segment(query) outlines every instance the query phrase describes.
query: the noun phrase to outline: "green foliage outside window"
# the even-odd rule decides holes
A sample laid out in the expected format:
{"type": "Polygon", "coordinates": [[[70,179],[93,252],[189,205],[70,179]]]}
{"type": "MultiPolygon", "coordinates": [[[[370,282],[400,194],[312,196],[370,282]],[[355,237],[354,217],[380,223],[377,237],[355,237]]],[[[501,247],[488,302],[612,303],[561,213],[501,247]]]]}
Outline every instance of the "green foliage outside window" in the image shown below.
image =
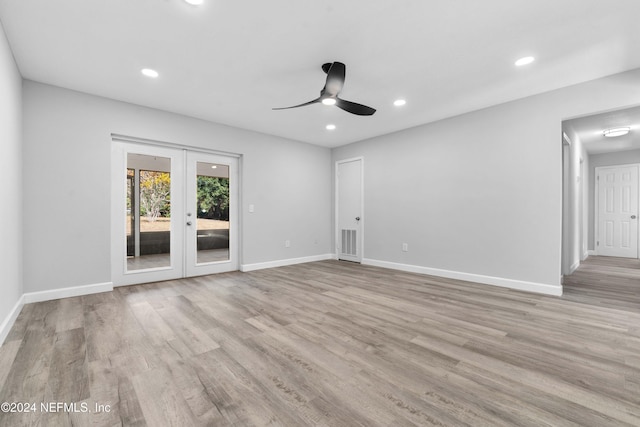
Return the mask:
{"type": "Polygon", "coordinates": [[[147,220],[151,222],[155,221],[160,217],[170,217],[170,190],[171,182],[169,173],[153,171],[140,171],[140,214],[146,216],[147,220]]]}
{"type": "Polygon", "coordinates": [[[197,176],[197,203],[198,211],[197,218],[203,218],[229,221],[229,182],[228,178],[213,177],[205,176],[197,176]]]}

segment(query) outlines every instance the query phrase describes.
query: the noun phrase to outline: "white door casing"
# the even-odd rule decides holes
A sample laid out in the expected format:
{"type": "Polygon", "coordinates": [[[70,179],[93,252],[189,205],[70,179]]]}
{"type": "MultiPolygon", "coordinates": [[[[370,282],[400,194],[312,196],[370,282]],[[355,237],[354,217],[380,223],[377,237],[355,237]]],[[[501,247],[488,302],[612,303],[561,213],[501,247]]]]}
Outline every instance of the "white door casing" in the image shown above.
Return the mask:
{"type": "Polygon", "coordinates": [[[596,225],[597,229],[596,238],[596,255],[634,258],[638,258],[638,200],[639,182],[638,165],[624,165],[622,166],[602,167],[596,168],[596,198],[597,202],[596,209],[596,225]]]}
{"type": "Polygon", "coordinates": [[[356,158],[336,162],[336,250],[338,259],[356,262],[361,262],[363,257],[363,226],[364,222],[363,211],[363,158],[356,158]]]}

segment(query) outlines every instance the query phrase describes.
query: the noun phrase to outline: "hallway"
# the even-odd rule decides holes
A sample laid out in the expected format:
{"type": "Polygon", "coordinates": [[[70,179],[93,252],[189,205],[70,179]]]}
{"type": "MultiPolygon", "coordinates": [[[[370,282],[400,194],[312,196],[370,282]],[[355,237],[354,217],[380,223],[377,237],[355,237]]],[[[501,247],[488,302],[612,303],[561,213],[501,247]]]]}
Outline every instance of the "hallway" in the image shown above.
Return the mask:
{"type": "Polygon", "coordinates": [[[640,259],[597,256],[589,256],[572,275],[565,277],[563,299],[592,305],[596,303],[601,307],[640,312],[640,259]]]}

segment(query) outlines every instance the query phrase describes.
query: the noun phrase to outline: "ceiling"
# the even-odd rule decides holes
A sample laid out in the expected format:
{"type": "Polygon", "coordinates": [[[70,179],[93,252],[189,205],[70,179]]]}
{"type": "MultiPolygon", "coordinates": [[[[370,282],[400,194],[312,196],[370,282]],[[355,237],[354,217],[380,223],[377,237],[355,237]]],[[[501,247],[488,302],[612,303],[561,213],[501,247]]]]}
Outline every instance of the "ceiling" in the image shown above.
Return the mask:
{"type": "Polygon", "coordinates": [[[445,118],[508,101],[640,67],[640,0],[395,0],[205,0],[202,6],[193,6],[179,0],[0,0],[0,17],[23,78],[323,146],[334,147],[445,118]],[[326,80],[320,65],[337,60],[346,64],[346,82],[340,97],[377,108],[375,116],[355,116],[332,106],[316,104],[298,109],[275,111],[271,108],[291,106],[317,98],[326,80]],[[533,55],[537,61],[525,67],[514,67],[517,58],[533,55]],[[152,80],[139,73],[145,67],[156,69],[161,75],[152,80]],[[407,99],[404,107],[393,107],[394,99],[407,99]],[[332,132],[324,129],[329,122],[337,126],[332,132]]]}
{"type": "Polygon", "coordinates": [[[569,134],[576,134],[579,138],[588,154],[593,154],[640,149],[640,107],[633,107],[577,118],[563,122],[563,130],[569,134]],[[632,130],[627,134],[622,136],[606,138],[603,134],[604,130],[610,129],[620,127],[628,127],[632,130]]]}

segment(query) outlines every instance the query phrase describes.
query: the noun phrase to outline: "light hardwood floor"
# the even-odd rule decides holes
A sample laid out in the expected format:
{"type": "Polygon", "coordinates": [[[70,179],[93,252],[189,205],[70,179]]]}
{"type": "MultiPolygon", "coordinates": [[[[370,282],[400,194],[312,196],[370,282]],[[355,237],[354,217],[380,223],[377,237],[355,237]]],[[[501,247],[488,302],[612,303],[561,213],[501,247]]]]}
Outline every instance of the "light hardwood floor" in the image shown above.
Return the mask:
{"type": "Polygon", "coordinates": [[[26,305],[0,351],[0,401],[85,403],[90,412],[77,412],[0,414],[0,426],[32,425],[241,426],[283,425],[380,426],[601,426],[640,425],[640,266],[637,261],[591,258],[566,281],[565,296],[558,298],[335,261],[327,261],[246,273],[232,273],[153,284],[118,288],[114,292],[26,305]],[[95,405],[110,405],[110,411],[95,412],[95,405]]]}

